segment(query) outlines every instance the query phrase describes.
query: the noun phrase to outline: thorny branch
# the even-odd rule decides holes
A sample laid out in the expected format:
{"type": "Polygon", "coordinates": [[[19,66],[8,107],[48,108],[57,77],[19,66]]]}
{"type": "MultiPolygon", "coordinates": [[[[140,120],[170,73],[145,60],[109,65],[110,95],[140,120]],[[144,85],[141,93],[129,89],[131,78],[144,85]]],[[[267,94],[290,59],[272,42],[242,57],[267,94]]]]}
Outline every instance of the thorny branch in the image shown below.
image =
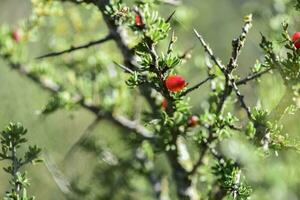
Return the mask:
{"type": "Polygon", "coordinates": [[[195,85],[190,88],[189,88],[185,91],[180,94],[180,97],[186,96],[188,94],[192,92],[197,89],[204,84],[215,77],[216,76],[212,75],[208,77],[202,81],[195,85]]]}
{"type": "MultiPolygon", "coordinates": [[[[218,67],[222,72],[226,79],[225,88],[221,97],[217,114],[221,114],[223,105],[227,98],[234,91],[241,105],[246,111],[250,120],[252,120],[250,109],[246,104],[243,96],[240,92],[237,86],[259,77],[271,70],[271,68],[261,72],[249,75],[241,80],[235,80],[232,71],[238,67],[237,61],[245,42],[246,36],[251,26],[251,17],[246,20],[241,33],[240,37],[232,41],[233,50],[230,60],[227,66],[223,65],[219,59],[215,56],[213,52],[200,34],[195,29],[194,31],[200,42],[211,59],[218,67]]],[[[65,53],[69,53],[80,49],[87,48],[94,45],[99,44],[111,39],[115,41],[122,53],[124,60],[124,65],[118,64],[122,69],[130,73],[134,73],[137,68],[132,50],[128,46],[125,38],[121,35],[122,30],[110,17],[105,14],[105,6],[109,4],[108,0],[99,1],[95,0],[83,0],[79,2],[75,0],[60,0],[63,1],[70,1],[74,3],[79,3],[83,2],[88,3],[93,3],[102,12],[110,33],[106,38],[76,47],[72,47],[63,51],[50,53],[39,57],[39,58],[43,58],[61,55],[65,53]]],[[[83,107],[95,114],[98,119],[102,118],[110,121],[130,132],[134,132],[143,137],[143,139],[153,139],[153,134],[141,125],[122,116],[107,112],[102,111],[99,107],[85,103],[81,97],[77,98],[78,103],[83,107]]],[[[178,155],[173,152],[168,153],[172,167],[175,172],[174,174],[179,190],[182,190],[183,183],[179,181],[185,181],[188,179],[188,175],[196,172],[199,167],[203,164],[203,159],[209,149],[214,156],[218,155],[209,147],[207,141],[204,145],[197,161],[190,172],[188,172],[181,167],[177,160],[178,155]]],[[[18,70],[18,71],[43,87],[54,93],[60,92],[61,88],[51,81],[38,78],[30,73],[29,71],[20,64],[10,63],[12,68],[18,70]]],[[[173,100],[167,89],[164,85],[164,78],[161,69],[159,69],[158,60],[158,56],[155,50],[155,47],[152,43],[149,47],[150,52],[157,75],[160,79],[162,86],[162,93],[172,104],[173,100]]],[[[140,86],[140,90],[155,113],[155,103],[149,92],[142,92],[146,89],[151,91],[151,87],[140,86]]],[[[181,96],[184,96],[200,87],[201,85],[214,78],[214,76],[209,76],[209,77],[192,87],[186,90],[181,96]]],[[[211,127],[209,127],[209,142],[214,141],[213,131],[211,127]]],[[[172,0],[162,0],[162,2],[172,4],[178,3],[180,1],[172,0]]],[[[174,133],[174,143],[176,144],[176,133],[174,133]]],[[[95,120],[95,124],[99,123],[95,120]]],[[[173,110],[169,113],[172,114],[173,110]]],[[[172,39],[170,45],[172,45],[172,39]]],[[[189,185],[191,183],[187,181],[189,185]]]]}
{"type": "MultiPolygon", "coordinates": [[[[243,27],[242,32],[238,39],[234,39],[232,43],[233,49],[231,57],[229,62],[226,68],[221,62],[214,54],[213,52],[200,34],[195,30],[194,31],[198,39],[204,48],[205,52],[208,54],[211,59],[218,67],[222,72],[225,77],[225,88],[222,95],[221,94],[220,99],[216,113],[221,114],[222,109],[223,105],[227,98],[231,93],[233,88],[237,96],[237,97],[241,104],[241,107],[245,109],[250,120],[253,120],[250,110],[247,106],[237,86],[236,81],[232,73],[233,69],[236,69],[238,65],[237,61],[245,42],[246,36],[252,26],[251,22],[253,21],[250,14],[246,19],[243,27]]],[[[203,143],[202,149],[200,153],[198,161],[195,163],[193,168],[190,173],[194,173],[203,163],[203,159],[207,150],[211,148],[207,145],[218,137],[213,137],[213,130],[211,126],[208,128],[209,132],[209,136],[207,142],[203,143]]]]}
{"type": "Polygon", "coordinates": [[[107,36],[101,39],[94,41],[92,41],[86,44],[78,46],[73,46],[68,49],[62,51],[54,52],[49,53],[41,56],[37,57],[37,59],[41,59],[51,57],[59,56],[64,54],[73,52],[81,49],[85,49],[96,45],[101,44],[112,39],[112,37],[109,33],[107,36]]]}
{"type": "MultiPolygon", "coordinates": [[[[78,103],[84,108],[95,114],[98,117],[108,120],[112,122],[118,126],[124,128],[130,132],[133,132],[137,134],[145,139],[151,139],[152,137],[152,133],[144,127],[136,122],[132,121],[127,118],[126,117],[111,113],[112,112],[105,112],[101,110],[102,109],[98,107],[87,103],[82,100],[82,97],[75,95],[73,99],[74,99],[75,103],[77,102],[78,103]]],[[[38,85],[54,94],[59,92],[63,89],[58,85],[49,79],[47,79],[39,78],[30,73],[30,71],[24,66],[18,63],[14,63],[10,61],[8,63],[12,69],[16,70],[22,75],[24,75],[34,82],[38,84],[38,85]]]]}
{"type": "Polygon", "coordinates": [[[220,59],[215,56],[213,52],[209,46],[205,41],[202,36],[202,35],[199,34],[195,28],[194,30],[194,34],[195,32],[196,36],[200,42],[203,47],[205,51],[209,56],[212,61],[216,64],[223,73],[227,73],[224,71],[226,71],[225,66],[221,63],[220,59]]]}
{"type": "Polygon", "coordinates": [[[241,85],[246,84],[250,81],[260,77],[265,74],[271,71],[274,68],[269,67],[271,68],[268,68],[260,72],[255,73],[251,74],[250,74],[246,77],[237,81],[236,80],[236,85],[241,85]]]}

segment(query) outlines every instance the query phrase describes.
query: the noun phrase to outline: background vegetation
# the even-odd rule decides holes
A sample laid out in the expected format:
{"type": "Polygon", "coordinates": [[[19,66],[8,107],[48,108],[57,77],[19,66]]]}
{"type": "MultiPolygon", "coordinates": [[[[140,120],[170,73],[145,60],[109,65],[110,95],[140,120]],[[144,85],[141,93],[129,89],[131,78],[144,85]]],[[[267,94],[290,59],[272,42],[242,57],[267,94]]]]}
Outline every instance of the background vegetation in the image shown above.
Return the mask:
{"type": "MultiPolygon", "coordinates": [[[[46,117],[37,114],[44,106],[51,95],[29,80],[10,69],[4,61],[0,59],[0,127],[4,127],[11,121],[20,121],[29,131],[28,135],[30,143],[35,144],[42,148],[45,157],[53,161],[69,180],[77,180],[77,187],[81,189],[91,185],[92,194],[88,195],[85,199],[93,199],[97,195],[102,195],[102,199],[109,199],[105,193],[112,195],[110,190],[113,186],[106,184],[111,180],[106,180],[100,173],[108,173],[114,178],[124,175],[107,166],[107,161],[98,153],[90,153],[91,149],[83,148],[65,158],[69,150],[93,120],[94,115],[79,107],[75,110],[61,109],[46,117]],[[98,169],[98,179],[94,175],[94,169],[98,169]]],[[[167,18],[175,8],[176,12],[172,23],[179,40],[175,51],[182,52],[187,48],[195,47],[192,52],[193,57],[181,66],[184,70],[184,75],[191,84],[196,83],[206,77],[205,69],[200,67],[205,61],[203,51],[191,29],[195,28],[201,32],[219,57],[225,60],[231,55],[231,39],[239,33],[243,16],[251,12],[254,16],[253,28],[248,37],[247,43],[240,59],[240,75],[247,75],[249,70],[263,54],[259,46],[261,32],[276,40],[281,31],[281,22],[286,19],[290,24],[290,32],[300,31],[299,14],[295,11],[290,11],[290,2],[281,0],[255,0],[251,1],[241,0],[186,0],[178,7],[162,6],[160,13],[167,18]]],[[[95,8],[86,8],[67,3],[60,6],[55,7],[51,11],[55,17],[45,17],[41,30],[31,33],[35,38],[30,42],[28,55],[20,55],[20,57],[29,57],[28,62],[43,54],[53,50],[66,49],[70,44],[77,45],[106,36],[107,28],[103,23],[100,15],[95,8]]],[[[254,199],[292,200],[300,199],[300,168],[299,153],[289,150],[281,152],[277,155],[271,153],[264,162],[250,154],[252,147],[241,149],[240,138],[235,138],[229,141],[224,142],[223,151],[229,154],[234,154],[238,151],[242,153],[244,158],[252,163],[246,176],[255,187],[254,199]]],[[[261,79],[259,86],[255,81],[240,90],[245,94],[247,103],[251,106],[259,104],[264,108],[272,110],[284,93],[281,78],[275,74],[269,74],[261,79]]],[[[55,58],[50,58],[50,63],[54,65],[62,62],[66,65],[75,65],[80,70],[93,65],[94,62],[109,63],[108,56],[119,62],[121,58],[112,41],[92,48],[55,58]],[[82,59],[87,60],[89,66],[75,62],[82,59]],[[93,56],[101,57],[100,61],[93,56]]],[[[98,145],[104,146],[119,157],[125,159],[131,155],[130,144],[121,131],[112,124],[102,120],[92,132],[92,140],[98,141],[98,145]]],[[[27,169],[30,175],[31,182],[30,193],[35,195],[37,199],[63,199],[67,198],[59,188],[45,164],[41,164],[27,169]]],[[[0,0],[0,24],[7,24],[12,30],[20,26],[19,21],[28,18],[32,11],[31,1],[9,0],[0,0]]],[[[130,188],[123,187],[125,183],[121,182],[114,199],[148,199],[145,194],[152,194],[147,181],[129,170],[130,181],[130,188]]],[[[282,121],[284,125],[284,132],[288,133],[294,139],[299,139],[300,127],[298,123],[299,111],[292,116],[287,115],[282,121]]],[[[201,100],[207,97],[207,93],[204,89],[191,95],[193,110],[199,111],[203,105],[201,100]]],[[[8,190],[7,177],[1,171],[0,176],[0,195],[8,190]]],[[[117,102],[117,104],[125,104],[125,112],[131,113],[133,105],[127,102],[117,102]]],[[[157,162],[161,171],[168,170],[164,165],[164,158],[160,158],[157,162]]],[[[142,106],[144,102],[137,98],[136,103],[138,108],[142,106]]],[[[133,100],[137,96],[131,96],[135,92],[126,94],[129,100],[133,100]]],[[[109,105],[110,101],[109,97],[103,100],[109,105]]]]}

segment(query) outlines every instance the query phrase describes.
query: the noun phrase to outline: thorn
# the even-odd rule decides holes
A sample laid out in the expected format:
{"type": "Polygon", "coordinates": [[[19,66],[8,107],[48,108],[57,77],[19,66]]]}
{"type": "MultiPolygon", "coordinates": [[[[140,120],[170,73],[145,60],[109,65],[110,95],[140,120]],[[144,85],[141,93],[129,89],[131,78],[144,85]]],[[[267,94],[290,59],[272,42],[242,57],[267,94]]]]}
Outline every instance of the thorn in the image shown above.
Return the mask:
{"type": "Polygon", "coordinates": [[[175,9],[168,18],[167,17],[166,23],[169,23],[174,15],[176,11],[175,9]]]}

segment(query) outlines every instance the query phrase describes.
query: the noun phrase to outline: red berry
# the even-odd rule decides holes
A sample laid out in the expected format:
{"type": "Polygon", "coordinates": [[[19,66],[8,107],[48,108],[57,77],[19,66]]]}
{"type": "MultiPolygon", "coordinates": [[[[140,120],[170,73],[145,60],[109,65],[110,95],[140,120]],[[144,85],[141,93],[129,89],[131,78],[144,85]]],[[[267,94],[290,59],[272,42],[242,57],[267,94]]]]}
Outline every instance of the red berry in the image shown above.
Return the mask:
{"type": "Polygon", "coordinates": [[[166,110],[168,106],[168,102],[167,99],[164,98],[162,102],[162,107],[165,111],[166,110]]]}
{"type": "Polygon", "coordinates": [[[182,76],[176,75],[170,75],[172,76],[168,76],[165,81],[165,84],[168,89],[169,90],[173,92],[178,92],[182,90],[186,85],[186,81],[185,80],[182,76]]]}
{"type": "Polygon", "coordinates": [[[141,16],[137,14],[135,17],[135,25],[138,26],[142,26],[143,25],[142,21],[142,17],[141,16]]]}
{"type": "Polygon", "coordinates": [[[294,45],[298,50],[300,47],[300,32],[297,32],[292,35],[292,40],[294,45]]]}
{"type": "Polygon", "coordinates": [[[22,37],[21,31],[18,29],[14,30],[12,33],[12,37],[14,41],[18,43],[19,42],[21,41],[22,37]]]}
{"type": "Polygon", "coordinates": [[[199,120],[200,119],[196,116],[194,115],[190,117],[188,121],[188,126],[190,127],[194,127],[198,124],[199,120]]]}

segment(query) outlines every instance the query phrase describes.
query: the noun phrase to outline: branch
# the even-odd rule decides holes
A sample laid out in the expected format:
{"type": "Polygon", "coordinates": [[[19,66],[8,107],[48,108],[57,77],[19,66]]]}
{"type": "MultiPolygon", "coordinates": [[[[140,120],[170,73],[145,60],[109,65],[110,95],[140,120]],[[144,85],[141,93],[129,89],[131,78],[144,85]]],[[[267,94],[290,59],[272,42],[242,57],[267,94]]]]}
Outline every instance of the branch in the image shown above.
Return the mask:
{"type": "Polygon", "coordinates": [[[44,154],[44,163],[47,169],[50,173],[55,182],[60,190],[65,194],[67,194],[71,192],[71,184],[67,177],[60,171],[57,165],[51,156],[46,152],[44,154]]]}
{"type": "Polygon", "coordinates": [[[236,94],[242,108],[246,111],[248,118],[252,121],[254,121],[254,119],[251,113],[251,110],[250,109],[246,104],[244,100],[244,97],[239,90],[235,81],[236,80],[231,80],[231,83],[234,90],[236,94]]]}
{"type": "Polygon", "coordinates": [[[11,68],[12,69],[16,70],[20,74],[24,76],[25,76],[38,85],[44,89],[45,89],[51,92],[52,93],[56,93],[61,91],[61,87],[55,83],[51,80],[50,79],[42,78],[36,76],[31,73],[30,72],[26,67],[18,63],[15,63],[8,60],[8,63],[11,68]]]}
{"type": "Polygon", "coordinates": [[[238,39],[234,39],[232,42],[232,47],[233,47],[232,51],[232,55],[228,64],[227,67],[228,72],[230,72],[238,66],[237,61],[242,49],[244,46],[246,39],[246,37],[250,30],[252,26],[252,14],[246,16],[244,21],[246,22],[242,28],[242,31],[238,39]]]}
{"type": "Polygon", "coordinates": [[[166,4],[174,6],[179,6],[182,2],[179,0],[160,0],[160,2],[166,4]]]}
{"type": "Polygon", "coordinates": [[[43,58],[59,56],[63,54],[70,53],[74,51],[76,51],[82,49],[88,48],[95,45],[101,44],[112,39],[111,33],[110,35],[109,33],[106,37],[95,41],[92,41],[86,44],[79,46],[76,47],[72,46],[68,49],[62,51],[56,52],[52,52],[38,57],[35,59],[43,59],[43,58]]]}
{"type": "MultiPolygon", "coordinates": [[[[151,132],[141,125],[135,122],[130,120],[123,116],[116,115],[109,112],[103,112],[100,107],[88,104],[89,103],[84,102],[81,96],[75,95],[76,99],[75,101],[79,104],[84,108],[95,114],[96,116],[101,117],[112,122],[118,126],[123,128],[128,131],[133,132],[140,136],[144,139],[151,139],[153,136],[151,132]]],[[[20,74],[25,76],[34,82],[41,87],[48,90],[49,91],[54,94],[59,92],[63,89],[58,85],[49,79],[45,79],[37,77],[30,73],[30,72],[27,68],[20,64],[9,61],[9,64],[11,68],[17,70],[20,74]]]]}
{"type": "MultiPolygon", "coordinates": [[[[122,29],[106,12],[106,7],[111,2],[108,0],[84,0],[81,2],[88,3],[92,3],[102,12],[104,20],[114,41],[116,42],[117,46],[121,52],[124,61],[123,65],[134,71],[137,70],[136,61],[135,57],[134,50],[128,46],[127,37],[122,33],[122,29]]],[[[167,155],[173,170],[173,174],[177,188],[177,192],[179,197],[186,198],[191,195],[188,193],[191,186],[191,181],[187,175],[187,171],[182,167],[178,161],[178,153],[176,150],[167,152],[167,155]]],[[[148,132],[145,128],[125,118],[115,116],[108,112],[105,117],[109,118],[120,125],[126,124],[122,127],[132,130],[139,131],[140,134],[147,136],[148,132]]],[[[145,97],[152,109],[153,114],[157,113],[157,106],[154,107],[156,98],[151,96],[151,92],[152,88],[146,85],[139,86],[139,90],[145,97]]],[[[169,100],[173,100],[171,96],[162,81],[164,93],[168,96],[165,97],[169,100]]],[[[73,2],[77,2],[74,0],[67,0],[73,2]]],[[[158,61],[154,59],[154,64],[158,61]]],[[[176,140],[173,140],[174,144],[176,144],[176,140]]],[[[94,111],[97,113],[98,108],[94,111]]],[[[157,55],[152,55],[155,57],[157,55]]]]}
{"type": "MultiPolygon", "coordinates": [[[[242,32],[238,39],[234,39],[232,42],[233,51],[232,49],[232,55],[226,69],[221,62],[214,54],[207,43],[206,43],[201,35],[194,29],[194,31],[201,44],[204,48],[206,53],[210,56],[211,60],[217,65],[222,72],[225,77],[225,88],[223,92],[220,96],[220,100],[218,103],[216,112],[219,116],[222,111],[223,106],[228,96],[231,94],[232,90],[234,90],[238,98],[241,105],[246,111],[249,119],[253,120],[251,113],[250,108],[248,108],[244,100],[244,96],[240,92],[235,81],[235,79],[231,71],[237,67],[237,61],[245,42],[247,33],[248,33],[252,25],[252,15],[248,15],[245,20],[245,23],[242,29],[242,32]]],[[[198,160],[190,173],[195,173],[198,167],[204,164],[202,160],[208,148],[215,157],[219,157],[218,156],[215,151],[208,146],[209,143],[213,141],[218,137],[213,137],[213,130],[211,125],[208,129],[209,129],[209,136],[207,142],[203,143],[203,148],[198,160]]],[[[229,128],[237,128],[233,126],[229,128]]]]}
{"type": "Polygon", "coordinates": [[[239,91],[235,82],[235,79],[232,73],[233,69],[236,69],[238,66],[237,61],[242,49],[244,46],[246,39],[246,37],[249,31],[252,26],[252,16],[251,14],[247,16],[246,16],[244,20],[245,22],[242,28],[242,32],[239,37],[238,39],[234,39],[232,42],[232,55],[230,59],[226,69],[222,71],[224,75],[226,80],[225,84],[225,88],[223,93],[221,97],[220,103],[218,105],[217,109],[217,113],[223,112],[222,111],[225,102],[227,98],[227,97],[231,94],[233,87],[235,91],[238,98],[241,103],[242,107],[246,109],[248,115],[251,119],[251,115],[249,115],[249,110],[250,110],[246,105],[243,99],[243,97],[239,91]]]}
{"type": "MultiPolygon", "coordinates": [[[[230,88],[228,86],[228,79],[229,81],[228,73],[226,70],[225,66],[221,63],[220,59],[215,56],[213,52],[209,46],[205,41],[201,35],[194,29],[194,34],[195,32],[196,36],[200,42],[202,46],[203,46],[205,51],[213,62],[215,63],[222,72],[224,75],[226,80],[225,85],[225,89],[222,96],[221,95],[221,99],[217,107],[217,113],[220,113],[222,110],[222,108],[227,97],[231,92],[230,88]]],[[[209,65],[208,67],[208,74],[211,67],[209,65]]]]}
{"type": "Polygon", "coordinates": [[[263,75],[267,73],[273,69],[271,66],[270,68],[268,68],[260,72],[255,73],[251,74],[250,74],[246,77],[237,81],[236,82],[237,85],[240,85],[245,84],[254,79],[258,78],[263,75]]]}
{"type": "Polygon", "coordinates": [[[180,97],[186,96],[186,95],[195,90],[199,88],[199,87],[207,82],[212,79],[216,77],[213,75],[206,78],[206,79],[200,82],[194,86],[188,89],[182,93],[181,93],[180,97]]]}
{"type": "Polygon", "coordinates": [[[143,136],[144,139],[153,139],[153,134],[147,129],[145,127],[134,121],[132,121],[125,117],[120,115],[115,115],[111,113],[107,113],[107,114],[103,116],[116,124],[122,125],[125,129],[132,131],[139,134],[139,135],[143,136]]]}
{"type": "Polygon", "coordinates": [[[131,73],[129,74],[134,74],[134,71],[133,71],[127,67],[114,61],[114,65],[115,64],[126,72],[131,73]]]}
{"type": "MultiPolygon", "coordinates": [[[[176,11],[175,9],[166,20],[165,22],[168,23],[170,22],[174,15],[176,11]]],[[[174,35],[174,34],[173,33],[173,35],[174,35]]]]}
{"type": "MultiPolygon", "coordinates": [[[[175,35],[175,31],[173,31],[171,37],[170,41],[168,46],[167,55],[171,54],[173,51],[173,46],[177,39],[175,35]]],[[[173,13],[175,13],[174,11],[173,13]]]]}
{"type": "Polygon", "coordinates": [[[279,121],[282,117],[283,116],[285,111],[288,106],[294,103],[293,101],[294,97],[294,93],[292,89],[287,88],[284,94],[281,98],[279,102],[277,104],[273,109],[269,115],[269,118],[273,120],[273,121],[277,120],[279,121]]]}
{"type": "Polygon", "coordinates": [[[232,55],[229,62],[227,66],[227,70],[226,71],[227,75],[225,74],[227,76],[229,85],[228,86],[233,88],[241,105],[241,106],[247,113],[248,118],[252,121],[254,121],[253,117],[252,117],[250,108],[247,106],[244,100],[244,97],[240,92],[237,86],[236,81],[232,73],[233,69],[236,69],[238,66],[237,61],[242,49],[244,46],[246,39],[246,37],[249,31],[252,26],[252,16],[251,14],[247,16],[246,16],[244,22],[245,20],[245,23],[242,29],[242,32],[238,39],[234,39],[232,42],[232,55]]]}
{"type": "Polygon", "coordinates": [[[224,74],[226,70],[224,65],[221,62],[214,54],[210,47],[209,46],[204,40],[202,36],[202,35],[199,34],[195,28],[194,30],[194,34],[195,32],[196,36],[200,42],[201,44],[204,48],[205,52],[209,55],[211,59],[219,68],[224,74]]]}
{"type": "Polygon", "coordinates": [[[207,144],[202,150],[199,156],[199,158],[197,162],[195,164],[192,169],[189,173],[191,175],[195,174],[195,173],[199,167],[203,164],[203,160],[208,149],[208,148],[207,144]]]}
{"type": "Polygon", "coordinates": [[[81,135],[79,139],[73,144],[66,154],[64,158],[64,160],[65,160],[71,157],[71,156],[78,148],[82,144],[85,142],[92,132],[96,127],[102,118],[98,117],[96,117],[88,126],[81,135]]]}
{"type": "Polygon", "coordinates": [[[178,55],[180,59],[186,59],[186,60],[190,58],[191,57],[191,53],[195,47],[195,45],[193,45],[193,46],[184,51],[182,54],[178,55]]]}

